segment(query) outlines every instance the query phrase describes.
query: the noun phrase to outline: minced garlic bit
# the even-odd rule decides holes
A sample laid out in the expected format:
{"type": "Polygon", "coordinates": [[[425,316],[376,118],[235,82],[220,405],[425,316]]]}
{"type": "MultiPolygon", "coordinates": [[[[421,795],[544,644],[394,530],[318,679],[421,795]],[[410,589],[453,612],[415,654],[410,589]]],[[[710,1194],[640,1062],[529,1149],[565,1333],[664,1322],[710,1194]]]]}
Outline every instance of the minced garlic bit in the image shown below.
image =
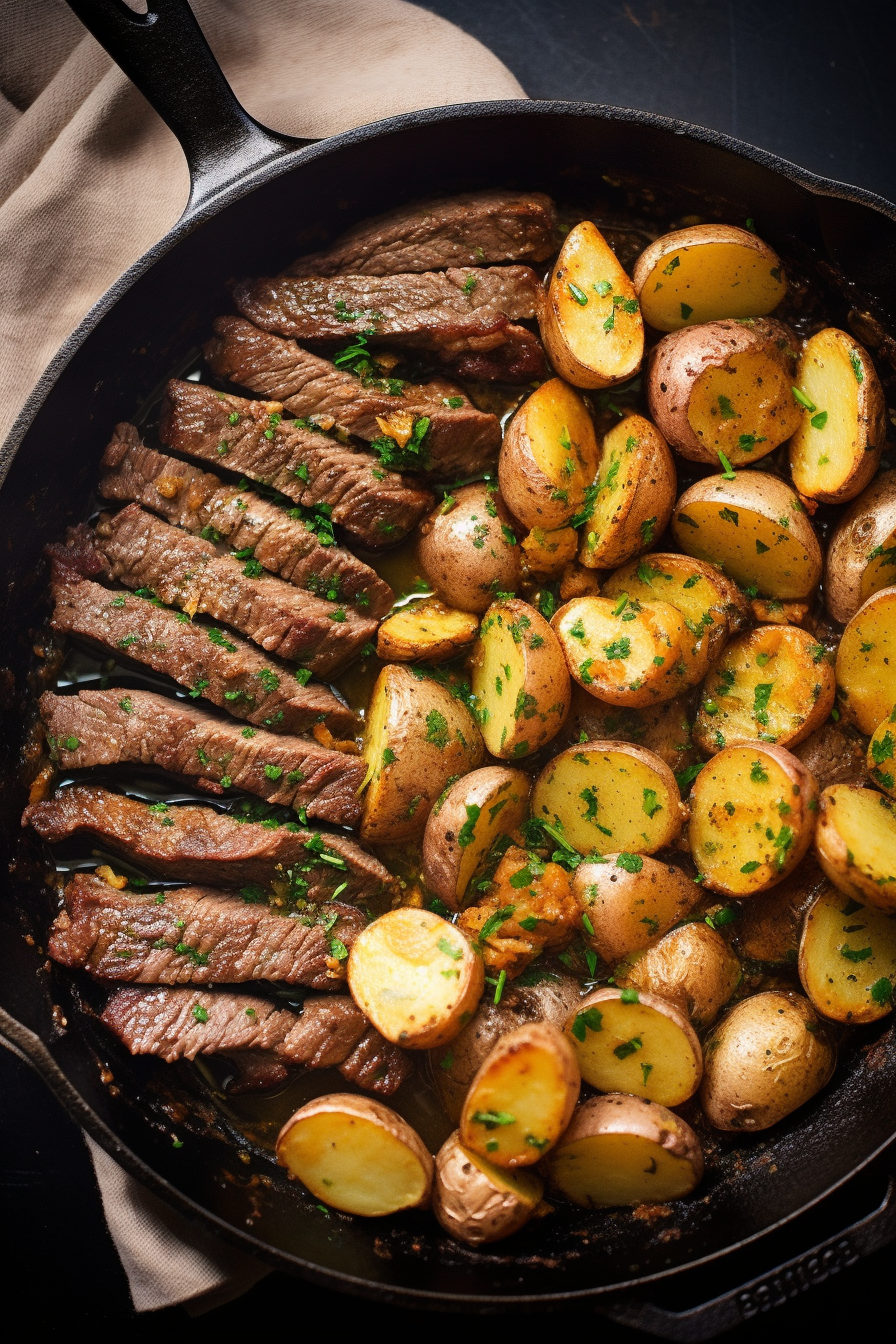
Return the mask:
{"type": "Polygon", "coordinates": [[[383,434],[393,439],[401,449],[406,447],[413,433],[415,421],[415,415],[409,411],[396,411],[387,417],[376,416],[377,423],[383,434]]]}
{"type": "Polygon", "coordinates": [[[128,880],[126,876],[116,874],[109,865],[104,864],[98,867],[95,871],[95,875],[100,878],[108,885],[117,890],[122,890],[127,886],[128,880]]]}

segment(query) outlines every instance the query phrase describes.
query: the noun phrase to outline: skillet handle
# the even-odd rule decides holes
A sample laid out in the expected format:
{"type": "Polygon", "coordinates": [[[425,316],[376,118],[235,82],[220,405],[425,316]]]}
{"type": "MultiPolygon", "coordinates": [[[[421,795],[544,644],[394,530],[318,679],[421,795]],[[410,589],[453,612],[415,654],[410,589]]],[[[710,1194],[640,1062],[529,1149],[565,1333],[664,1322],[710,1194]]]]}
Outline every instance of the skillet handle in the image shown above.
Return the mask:
{"type": "Polygon", "coordinates": [[[312,142],[272,132],[249,115],[234,96],[186,0],[150,0],[147,14],[136,13],[120,0],[66,0],[72,10],[151,104],[176,136],[186,156],[192,183],[184,218],[196,212],[206,201],[249,171],[312,142]]]}

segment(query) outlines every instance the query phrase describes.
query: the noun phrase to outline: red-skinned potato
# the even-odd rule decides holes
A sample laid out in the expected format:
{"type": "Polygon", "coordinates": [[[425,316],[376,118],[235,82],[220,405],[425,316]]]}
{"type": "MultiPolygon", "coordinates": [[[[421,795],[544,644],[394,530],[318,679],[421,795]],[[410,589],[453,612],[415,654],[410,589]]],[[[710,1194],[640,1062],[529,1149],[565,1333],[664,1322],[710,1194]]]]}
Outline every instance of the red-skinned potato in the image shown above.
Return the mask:
{"type": "Polygon", "coordinates": [[[445,604],[462,612],[484,613],[497,591],[513,593],[519,588],[521,570],[520,554],[512,519],[495,487],[486,483],[477,483],[460,488],[446,498],[419,527],[418,558],[421,569],[438,596],[445,604]]]}
{"type": "Polygon", "coordinates": [[[579,393],[561,379],[555,378],[542,383],[521,406],[507,427],[499,458],[499,483],[502,497],[513,514],[528,528],[560,529],[583,506],[586,489],[594,478],[599,455],[591,416],[579,393]]]}
{"type": "Polygon", "coordinates": [[[896,470],[883,473],[855,499],[835,527],[827,549],[824,578],[825,598],[829,613],[835,621],[846,624],[872,594],[896,583],[896,470]]]}
{"type": "Polygon", "coordinates": [[[633,283],[639,298],[644,321],[656,330],[667,332],[728,318],[748,319],[766,316],[781,302],[787,287],[780,260],[774,251],[753,232],[727,224],[714,223],[697,225],[665,234],[649,245],[634,264],[633,283]]]}
{"type": "Polygon", "coordinates": [[[436,1156],[436,1176],[433,1194],[433,1211],[441,1226],[455,1239],[474,1246],[495,1242],[513,1234],[529,1221],[540,1204],[543,1192],[543,1182],[535,1173],[524,1169],[514,1170],[499,1167],[461,1144],[458,1131],[454,1131],[436,1156]]]}
{"type": "Polygon", "coordinates": [[[486,766],[457,780],[437,802],[428,820],[423,842],[423,876],[429,889],[453,910],[460,909],[469,881],[499,835],[513,833],[527,816],[531,782],[524,772],[503,766],[486,766]]]}

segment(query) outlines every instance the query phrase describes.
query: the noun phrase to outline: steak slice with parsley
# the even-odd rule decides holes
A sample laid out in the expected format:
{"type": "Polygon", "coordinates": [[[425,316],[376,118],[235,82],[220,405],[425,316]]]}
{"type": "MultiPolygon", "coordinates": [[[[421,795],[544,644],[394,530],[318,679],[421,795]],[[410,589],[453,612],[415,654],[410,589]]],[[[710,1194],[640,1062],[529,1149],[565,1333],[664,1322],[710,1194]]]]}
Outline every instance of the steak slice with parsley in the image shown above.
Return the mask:
{"type": "Polygon", "coordinates": [[[321,543],[311,523],[306,525],[298,508],[290,512],[247,488],[223,482],[218,476],[144,446],[134,425],[119,423],[102,459],[107,470],[98,487],[106,498],[140,503],[174,524],[218,544],[226,539],[229,550],[296,585],[330,601],[352,604],[361,614],[382,618],[395,600],[393,591],[371,568],[344,547],[321,543]]]}
{"type": "Polygon", "coordinates": [[[422,485],[382,468],[376,456],[347,446],[336,439],[281,419],[282,404],[253,402],[186,381],[172,380],[167,385],[159,434],[163,442],[176,451],[211,462],[218,463],[273,488],[310,512],[308,516],[320,532],[335,522],[371,549],[403,540],[433,503],[433,496],[422,485]]]}
{"type": "MultiPolygon", "coordinates": [[[[318,676],[328,676],[349,662],[376,633],[377,621],[299,590],[278,578],[249,569],[242,562],[219,554],[213,543],[169,524],[133,503],[114,515],[101,515],[95,527],[94,546],[106,563],[109,576],[136,590],[142,590],[189,615],[204,614],[235,628],[267,651],[301,663],[318,676]]],[[[228,651],[236,646],[220,631],[209,638],[219,638],[228,651]]]]}
{"type": "Polygon", "coordinates": [[[250,903],[233,894],[206,887],[190,886],[151,895],[134,895],[90,874],[78,873],[64,888],[64,907],[52,925],[48,945],[49,956],[66,967],[87,970],[94,978],[153,984],[241,983],[253,980],[277,981],[325,989],[340,978],[339,964],[366,923],[364,915],[353,906],[331,902],[295,916],[276,913],[267,903],[250,903]]]}
{"type": "Polygon", "coordinates": [[[306,810],[307,815],[337,825],[353,826],[360,818],[359,791],[367,770],[364,759],[322,747],[315,741],[246,727],[210,714],[194,706],[151,692],[120,689],[83,690],[70,697],[44,692],[39,703],[52,756],[66,769],[123,763],[155,765],[171,773],[199,779],[211,792],[222,793],[229,787],[239,788],[275,804],[306,810]]]}
{"type": "Polygon", "coordinates": [[[30,805],[23,814],[22,825],[31,825],[45,841],[54,844],[80,834],[165,879],[212,885],[247,886],[289,880],[290,895],[316,903],[330,899],[336,891],[343,902],[362,902],[394,887],[394,880],[379,860],[346,835],[312,832],[294,822],[285,823],[244,821],[209,807],[187,804],[146,803],[89,784],[63,788],[54,798],[30,805]]]}
{"type": "Polygon", "coordinates": [[[83,577],[59,559],[65,555],[59,547],[54,561],[52,591],[55,604],[51,625],[55,630],[74,635],[168,675],[190,691],[192,698],[205,698],[242,720],[283,733],[294,734],[312,730],[317,723],[324,723],[336,737],[348,738],[358,730],[357,716],[325,685],[298,681],[291,668],[262,654],[256,647],[232,633],[222,640],[214,628],[189,621],[186,616],[133,593],[115,592],[83,577]]]}

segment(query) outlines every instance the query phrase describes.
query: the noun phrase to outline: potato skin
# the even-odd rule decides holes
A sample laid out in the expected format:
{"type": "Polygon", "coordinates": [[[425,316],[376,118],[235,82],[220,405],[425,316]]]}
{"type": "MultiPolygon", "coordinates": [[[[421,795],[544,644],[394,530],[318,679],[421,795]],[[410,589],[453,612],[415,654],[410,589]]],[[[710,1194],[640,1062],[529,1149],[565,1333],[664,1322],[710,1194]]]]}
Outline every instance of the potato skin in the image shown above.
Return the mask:
{"type": "Polygon", "coordinates": [[[377,655],[382,662],[410,662],[420,660],[435,664],[454,658],[472,646],[478,631],[478,622],[475,615],[449,608],[437,599],[431,599],[399,610],[381,623],[377,635],[377,655]]]}
{"type": "Polygon", "coordinates": [[[481,1158],[462,1146],[458,1131],[454,1131],[435,1157],[436,1174],[432,1203],[433,1213],[443,1228],[454,1238],[472,1246],[491,1243],[508,1237],[525,1225],[534,1214],[543,1193],[543,1182],[533,1173],[521,1171],[510,1176],[504,1171],[500,1184],[491,1178],[481,1158]],[[510,1186],[510,1181],[525,1183],[525,1191],[515,1192],[510,1186]]]}
{"type": "Polygon", "coordinates": [[[616,854],[606,854],[607,863],[584,862],[577,867],[573,881],[573,892],[592,924],[594,935],[584,934],[586,942],[610,965],[653,944],[689,913],[702,897],[701,888],[679,868],[642,855],[642,867],[636,872],[618,867],[616,854]]]}
{"type": "Polygon", "coordinates": [[[593,478],[599,455],[593,423],[580,394],[559,378],[542,383],[525,401],[507,426],[499,457],[498,478],[502,497],[513,514],[527,528],[561,529],[583,505],[586,488],[593,478]],[[556,435],[557,458],[568,459],[574,468],[568,477],[561,471],[550,476],[539,465],[538,458],[542,435],[556,435]],[[568,454],[563,449],[558,435],[565,430],[571,443],[568,454]]]}
{"type": "Polygon", "coordinates": [[[440,599],[447,605],[466,612],[481,613],[489,607],[496,591],[513,593],[519,588],[521,572],[520,549],[516,542],[513,519],[494,487],[483,482],[459,488],[453,495],[454,503],[446,513],[444,501],[420,526],[417,555],[420,567],[440,599]]]}
{"type": "Polygon", "coordinates": [[[719,932],[700,920],[673,930],[642,954],[629,957],[615,971],[616,983],[621,986],[642,989],[681,1006],[698,1030],[702,1030],[713,1021],[734,992],[741,975],[741,965],[719,932]]]}
{"type": "Polygon", "coordinates": [[[836,783],[862,783],[868,778],[864,744],[854,727],[829,720],[793,749],[793,753],[816,779],[819,788],[823,790],[836,783]]]}
{"type": "Polygon", "coordinates": [[[817,897],[829,885],[814,856],[809,852],[782,883],[752,897],[741,905],[736,921],[731,927],[733,945],[738,954],[749,960],[771,968],[779,968],[794,964],[797,959],[804,914],[817,897]]]}
{"type": "Polygon", "coordinates": [[[835,621],[846,624],[874,592],[896,581],[896,564],[887,566],[882,563],[883,557],[871,558],[873,552],[885,551],[896,544],[896,470],[883,473],[855,498],[833,531],[827,550],[824,575],[825,598],[828,611],[835,621]]]}
{"type": "Polygon", "coordinates": [[[475,806],[484,809],[493,800],[499,788],[506,786],[501,796],[507,799],[501,813],[502,827],[511,834],[526,817],[531,784],[529,777],[521,771],[498,765],[484,767],[455,782],[444,797],[438,801],[428,818],[423,843],[423,875],[428,887],[452,909],[460,909],[460,897],[456,889],[464,848],[460,841],[461,832],[469,817],[468,807],[475,806]]]}
{"type": "Polygon", "coordinates": [[[648,708],[635,709],[610,705],[598,700],[576,683],[573,687],[570,711],[560,733],[555,740],[558,750],[580,744],[585,733],[585,741],[597,739],[627,741],[646,748],[658,756],[676,773],[700,759],[690,740],[691,730],[688,717],[690,706],[687,697],[678,697],[648,708]]]}
{"type": "Polygon", "coordinates": [[[776,253],[754,233],[739,227],[717,223],[709,223],[673,231],[663,235],[650,244],[637,259],[632,274],[633,284],[641,302],[644,320],[656,330],[673,331],[683,327],[728,318],[754,318],[764,316],[775,308],[787,290],[786,282],[780,274],[781,263],[776,253]],[[716,303],[717,312],[704,312],[663,321],[652,309],[649,290],[645,295],[645,286],[659,263],[674,254],[694,249],[698,256],[702,247],[715,244],[732,245],[753,253],[765,262],[770,272],[775,267],[779,272],[777,291],[771,290],[765,303],[751,303],[746,305],[749,311],[744,311],[744,305],[727,295],[716,303]]]}

